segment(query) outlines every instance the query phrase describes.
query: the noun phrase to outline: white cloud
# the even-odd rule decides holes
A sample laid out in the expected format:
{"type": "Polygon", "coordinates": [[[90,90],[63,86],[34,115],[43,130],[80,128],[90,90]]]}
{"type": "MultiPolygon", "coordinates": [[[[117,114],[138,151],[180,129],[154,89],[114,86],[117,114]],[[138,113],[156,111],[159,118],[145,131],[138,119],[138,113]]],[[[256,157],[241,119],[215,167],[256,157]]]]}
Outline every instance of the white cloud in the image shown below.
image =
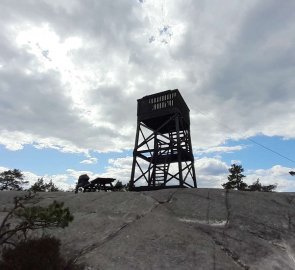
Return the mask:
{"type": "Polygon", "coordinates": [[[33,139],[32,135],[16,131],[17,132],[10,132],[5,130],[1,130],[3,131],[0,131],[0,143],[5,146],[8,150],[14,151],[23,149],[23,147],[25,144],[29,144],[33,143],[34,139],[33,139]]]}
{"type": "Polygon", "coordinates": [[[199,189],[200,188],[222,188],[221,184],[225,182],[227,177],[228,171],[228,165],[224,162],[218,159],[214,158],[203,158],[195,160],[195,166],[196,176],[199,189]]]}
{"type": "Polygon", "coordinates": [[[231,164],[241,165],[242,164],[240,160],[231,160],[231,164]]]}
{"type": "Polygon", "coordinates": [[[133,158],[131,157],[126,157],[124,158],[110,159],[108,163],[109,163],[109,166],[107,166],[106,171],[105,173],[101,174],[101,177],[107,177],[114,178],[119,181],[120,181],[124,184],[126,184],[130,181],[132,162],[133,158]]]}
{"type": "Polygon", "coordinates": [[[246,148],[246,146],[238,145],[236,146],[219,146],[211,147],[204,149],[197,149],[195,152],[197,155],[200,154],[219,153],[232,153],[236,151],[239,151],[246,148]]]}
{"type": "Polygon", "coordinates": [[[90,157],[89,159],[84,160],[79,163],[83,164],[96,164],[97,162],[97,158],[90,157]]]}
{"type": "Polygon", "coordinates": [[[0,166],[0,172],[2,172],[8,170],[9,170],[9,168],[0,166]]]}
{"type": "Polygon", "coordinates": [[[228,166],[226,163],[218,159],[212,158],[208,158],[204,157],[206,158],[197,159],[195,162],[195,169],[197,174],[202,175],[222,175],[227,172],[228,166]]]}

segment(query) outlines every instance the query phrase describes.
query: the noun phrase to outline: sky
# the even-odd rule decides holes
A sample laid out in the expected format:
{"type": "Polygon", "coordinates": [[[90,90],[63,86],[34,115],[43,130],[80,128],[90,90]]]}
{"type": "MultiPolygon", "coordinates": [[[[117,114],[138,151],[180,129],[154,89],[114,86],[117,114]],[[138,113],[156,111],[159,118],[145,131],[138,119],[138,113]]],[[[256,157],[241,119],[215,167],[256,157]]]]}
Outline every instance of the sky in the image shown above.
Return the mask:
{"type": "Polygon", "coordinates": [[[258,178],[262,184],[278,184],[277,191],[295,191],[295,177],[290,176],[288,172],[295,169],[295,89],[295,2],[291,0],[206,1],[202,0],[122,0],[118,1],[100,0],[0,0],[0,171],[11,169],[20,169],[32,184],[41,176],[47,181],[51,180],[62,189],[72,188],[80,174],[88,173],[91,179],[98,176],[115,178],[126,184],[130,178],[137,117],[137,100],[147,95],[171,89],[178,89],[190,108],[191,132],[198,186],[205,188],[221,188],[221,184],[227,181],[228,169],[232,163],[241,164],[245,170],[245,182],[250,184],[258,178]]]}

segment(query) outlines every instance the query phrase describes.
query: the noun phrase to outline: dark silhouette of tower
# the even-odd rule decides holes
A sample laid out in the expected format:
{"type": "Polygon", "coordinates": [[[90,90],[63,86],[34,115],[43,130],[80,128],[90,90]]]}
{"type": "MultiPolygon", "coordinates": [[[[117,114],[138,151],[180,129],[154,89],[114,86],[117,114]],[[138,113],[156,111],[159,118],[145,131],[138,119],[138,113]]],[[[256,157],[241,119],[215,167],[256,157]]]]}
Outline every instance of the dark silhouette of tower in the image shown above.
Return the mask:
{"type": "Polygon", "coordinates": [[[185,187],[197,187],[190,132],[190,126],[189,109],[179,91],[176,89],[162,92],[146,96],[138,100],[137,113],[137,126],[132,168],[130,183],[130,190],[150,190],[166,188],[185,187]]]}

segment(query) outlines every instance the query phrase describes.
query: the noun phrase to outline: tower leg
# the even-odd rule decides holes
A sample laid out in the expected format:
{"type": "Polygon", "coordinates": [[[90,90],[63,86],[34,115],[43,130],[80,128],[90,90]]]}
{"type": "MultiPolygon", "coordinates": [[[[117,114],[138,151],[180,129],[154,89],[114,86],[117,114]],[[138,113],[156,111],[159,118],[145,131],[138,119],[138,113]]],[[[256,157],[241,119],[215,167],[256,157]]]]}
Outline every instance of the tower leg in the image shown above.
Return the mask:
{"type": "Polygon", "coordinates": [[[194,159],[192,149],[189,126],[184,121],[181,115],[180,116],[177,112],[164,123],[156,129],[151,128],[139,121],[137,123],[137,127],[135,139],[135,145],[133,153],[133,161],[130,182],[130,190],[150,190],[175,187],[197,187],[196,177],[194,165],[194,159]],[[165,132],[165,125],[174,126],[174,129],[167,132],[165,132]],[[146,180],[146,185],[142,184],[138,185],[142,180],[146,180]],[[147,136],[146,134],[147,129],[151,133],[147,136]],[[177,166],[169,166],[174,163],[177,166]],[[176,180],[179,184],[174,184],[176,180]],[[177,171],[175,172],[174,167],[177,171]]]}
{"type": "Polygon", "coordinates": [[[195,189],[196,188],[197,188],[196,173],[195,172],[194,161],[192,161],[192,169],[191,167],[192,171],[192,176],[195,189]]]}
{"type": "MultiPolygon", "coordinates": [[[[192,176],[195,189],[196,187],[197,189],[197,185],[196,176],[194,162],[194,156],[192,160],[192,164],[191,167],[192,165],[191,171],[192,169],[192,176]]],[[[192,154],[193,157],[193,151],[192,147],[191,138],[190,130],[188,130],[188,134],[189,144],[190,151],[192,154]]]]}
{"type": "Polygon", "coordinates": [[[138,145],[139,137],[140,124],[141,123],[137,122],[137,128],[135,141],[135,145],[133,153],[133,159],[131,175],[130,184],[130,185],[131,190],[134,186],[134,179],[135,173],[136,161],[138,145]]]}
{"type": "Polygon", "coordinates": [[[180,138],[179,131],[180,133],[179,122],[179,118],[178,114],[175,118],[176,131],[177,137],[177,155],[178,161],[179,177],[179,181],[180,187],[183,187],[183,182],[182,165],[182,160],[181,153],[182,151],[180,138]]]}
{"type": "Polygon", "coordinates": [[[155,133],[154,136],[154,150],[152,159],[151,163],[152,162],[153,169],[152,174],[152,186],[155,187],[156,185],[156,171],[157,169],[156,164],[158,153],[158,148],[157,133],[155,133]]]}

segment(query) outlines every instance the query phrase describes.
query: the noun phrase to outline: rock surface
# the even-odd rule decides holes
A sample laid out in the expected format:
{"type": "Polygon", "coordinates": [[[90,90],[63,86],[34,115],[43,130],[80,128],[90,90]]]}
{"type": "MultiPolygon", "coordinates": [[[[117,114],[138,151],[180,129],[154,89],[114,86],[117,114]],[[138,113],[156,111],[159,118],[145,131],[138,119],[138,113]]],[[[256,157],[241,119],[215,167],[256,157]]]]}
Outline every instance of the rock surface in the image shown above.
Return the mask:
{"type": "MultiPolygon", "coordinates": [[[[49,232],[62,240],[64,251],[70,254],[79,254],[79,261],[83,262],[91,269],[175,269],[179,270],[184,269],[260,269],[295,269],[295,193],[272,193],[229,191],[214,189],[168,189],[159,191],[139,192],[108,192],[86,193],[39,193],[41,205],[50,204],[53,200],[64,201],[75,217],[73,222],[65,229],[58,229],[49,232]]],[[[12,206],[13,197],[20,194],[19,192],[0,192],[0,219],[8,208],[12,206]]]]}

